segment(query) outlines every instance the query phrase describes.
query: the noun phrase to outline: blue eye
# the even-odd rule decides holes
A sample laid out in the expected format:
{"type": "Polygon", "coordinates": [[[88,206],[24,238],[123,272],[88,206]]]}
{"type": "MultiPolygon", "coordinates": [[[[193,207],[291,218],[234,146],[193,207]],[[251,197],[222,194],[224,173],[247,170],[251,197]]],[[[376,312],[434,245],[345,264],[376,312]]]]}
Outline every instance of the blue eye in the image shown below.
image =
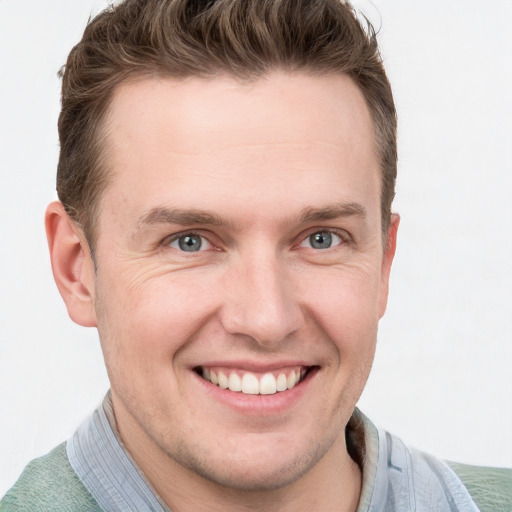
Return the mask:
{"type": "Polygon", "coordinates": [[[176,238],[172,240],[169,246],[175,249],[185,252],[196,252],[207,249],[211,247],[210,243],[203,237],[199,235],[192,233],[187,233],[176,238]]]}
{"type": "Polygon", "coordinates": [[[309,247],[320,250],[324,249],[328,249],[343,242],[340,236],[332,232],[328,231],[320,231],[312,234],[303,241],[301,245],[303,247],[309,247]]]}

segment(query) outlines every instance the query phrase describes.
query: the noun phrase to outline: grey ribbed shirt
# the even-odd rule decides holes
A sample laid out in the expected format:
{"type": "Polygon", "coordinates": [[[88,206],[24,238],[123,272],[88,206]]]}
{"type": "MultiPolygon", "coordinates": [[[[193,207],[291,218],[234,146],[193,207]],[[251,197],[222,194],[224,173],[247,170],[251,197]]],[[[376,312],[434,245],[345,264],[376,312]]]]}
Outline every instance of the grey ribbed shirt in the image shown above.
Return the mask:
{"type": "MultiPolygon", "coordinates": [[[[408,448],[397,438],[384,431],[378,429],[361,413],[356,409],[353,423],[363,430],[360,437],[364,439],[364,454],[362,491],[357,512],[479,512],[466,489],[454,472],[442,461],[419,451],[408,448]]],[[[170,511],[154,490],[123,445],[118,433],[109,392],[101,405],[79,428],[67,443],[67,454],[72,467],[82,482],[105,512],[134,511],[140,512],[153,511],[170,511]]]]}

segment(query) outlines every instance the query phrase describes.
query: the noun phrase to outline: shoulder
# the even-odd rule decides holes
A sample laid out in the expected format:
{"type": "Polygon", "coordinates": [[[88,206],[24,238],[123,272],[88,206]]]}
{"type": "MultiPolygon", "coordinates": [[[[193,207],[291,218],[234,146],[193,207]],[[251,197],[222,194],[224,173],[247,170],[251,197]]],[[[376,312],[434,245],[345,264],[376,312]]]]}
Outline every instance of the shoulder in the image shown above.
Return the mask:
{"type": "Polygon", "coordinates": [[[462,464],[450,461],[446,461],[447,465],[451,468],[462,482],[472,497],[476,504],[482,512],[512,511],[512,469],[484,467],[462,464]]]}
{"type": "Polygon", "coordinates": [[[65,443],[62,443],[48,454],[29,463],[14,486],[9,490],[0,503],[0,512],[45,512],[49,511],[56,512],[72,510],[78,512],[101,512],[100,508],[94,499],[79,479],[70,465],[67,457],[65,443]]]}

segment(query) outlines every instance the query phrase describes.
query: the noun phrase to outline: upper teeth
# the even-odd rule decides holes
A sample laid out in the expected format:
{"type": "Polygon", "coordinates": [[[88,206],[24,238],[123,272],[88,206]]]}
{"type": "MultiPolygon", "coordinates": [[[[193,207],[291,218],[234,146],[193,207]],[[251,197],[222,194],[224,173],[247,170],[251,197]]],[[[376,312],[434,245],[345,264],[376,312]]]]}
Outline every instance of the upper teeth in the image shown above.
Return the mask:
{"type": "Polygon", "coordinates": [[[298,383],[305,374],[305,370],[300,367],[274,374],[269,372],[264,374],[259,378],[254,374],[249,372],[244,372],[241,378],[236,371],[210,369],[203,367],[202,373],[203,378],[218,386],[223,389],[228,389],[235,392],[241,392],[245,394],[272,394],[292,388],[298,383]]]}

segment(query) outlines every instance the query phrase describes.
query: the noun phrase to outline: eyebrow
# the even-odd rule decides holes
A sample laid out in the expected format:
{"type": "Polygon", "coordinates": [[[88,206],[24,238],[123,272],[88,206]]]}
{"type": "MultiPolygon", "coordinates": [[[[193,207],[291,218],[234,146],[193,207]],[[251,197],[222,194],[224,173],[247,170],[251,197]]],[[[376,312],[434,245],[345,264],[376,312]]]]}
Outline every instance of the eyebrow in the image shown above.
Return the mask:
{"type": "Polygon", "coordinates": [[[300,223],[305,223],[317,221],[330,220],[346,217],[356,216],[364,219],[367,215],[367,211],[363,206],[358,203],[350,202],[352,203],[339,203],[320,208],[306,208],[301,212],[300,219],[300,223]]]}
{"type": "MultiPolygon", "coordinates": [[[[173,224],[185,226],[195,225],[200,226],[220,226],[233,227],[233,223],[229,220],[224,218],[213,212],[202,210],[177,209],[164,207],[157,207],[151,209],[140,217],[136,225],[140,229],[146,226],[162,224],[173,224]]],[[[308,207],[302,210],[299,216],[299,222],[303,224],[305,223],[336,219],[345,217],[356,216],[360,217],[364,219],[367,214],[366,209],[361,205],[357,203],[338,203],[319,208],[308,207]]]]}
{"type": "Polygon", "coordinates": [[[212,212],[201,210],[176,209],[161,207],[156,207],[143,214],[138,220],[137,225],[140,229],[144,226],[159,224],[174,224],[186,226],[191,225],[227,226],[231,226],[231,222],[212,212]]]}

